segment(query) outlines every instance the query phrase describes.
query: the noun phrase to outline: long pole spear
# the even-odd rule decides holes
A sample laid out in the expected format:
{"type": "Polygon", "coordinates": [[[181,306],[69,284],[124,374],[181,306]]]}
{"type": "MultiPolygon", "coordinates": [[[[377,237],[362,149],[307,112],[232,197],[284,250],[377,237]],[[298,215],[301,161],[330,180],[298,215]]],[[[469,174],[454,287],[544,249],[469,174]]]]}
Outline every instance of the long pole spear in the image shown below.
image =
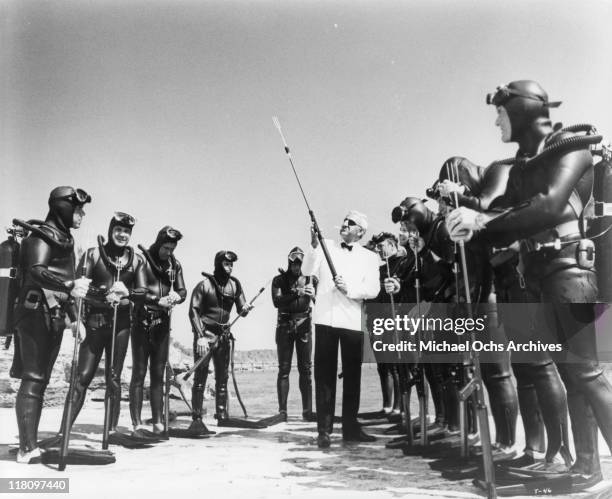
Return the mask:
{"type": "MultiPolygon", "coordinates": [[[[60,451],[58,468],[60,472],[65,470],[69,447],[70,432],[72,425],[72,416],[74,392],[77,379],[78,361],[80,339],[79,335],[83,313],[83,299],[79,298],[77,303],[77,315],[76,324],[77,330],[74,337],[73,353],[71,365],[69,389],[64,408],[62,423],[62,438],[60,446],[60,451]]],[[[81,277],[85,277],[87,273],[88,256],[86,247],[84,256],[81,277]]]]}
{"type": "MultiPolygon", "coordinates": [[[[199,367],[203,363],[208,361],[217,345],[216,340],[215,342],[204,356],[200,357],[189,370],[181,374],[175,378],[178,383],[184,383],[199,367]]],[[[239,314],[229,323],[223,327],[224,332],[229,331],[234,324],[243,316],[239,314]]],[[[263,292],[271,280],[269,280],[265,285],[261,287],[258,293],[250,300],[248,304],[252,305],[255,301],[263,292]]]]}
{"type": "MultiPolygon", "coordinates": [[[[478,353],[472,351],[471,356],[474,369],[474,376],[459,393],[460,402],[465,406],[467,400],[474,392],[476,396],[476,407],[482,445],[483,464],[487,494],[488,499],[495,499],[497,495],[495,484],[495,473],[492,452],[488,412],[484,396],[481,368],[478,353]]],[[[466,301],[469,318],[473,317],[473,313],[464,240],[459,240],[459,246],[466,301]]],[[[462,420],[462,456],[467,458],[467,422],[462,420]]],[[[459,184],[459,173],[455,166],[450,172],[452,176],[451,180],[459,184]]],[[[457,191],[453,192],[455,208],[459,207],[457,191]]],[[[465,419],[465,408],[460,412],[465,419]]]]}
{"type": "Polygon", "coordinates": [[[306,205],[313,225],[313,229],[321,246],[325,258],[333,278],[335,279],[337,275],[335,267],[333,263],[324,239],[315,217],[315,215],[309,204],[298,175],[296,171],[290,149],[282,131],[280,123],[277,117],[273,117],[273,122],[281,137],[284,147],[285,152],[288,158],[302,195],[306,205]]]}

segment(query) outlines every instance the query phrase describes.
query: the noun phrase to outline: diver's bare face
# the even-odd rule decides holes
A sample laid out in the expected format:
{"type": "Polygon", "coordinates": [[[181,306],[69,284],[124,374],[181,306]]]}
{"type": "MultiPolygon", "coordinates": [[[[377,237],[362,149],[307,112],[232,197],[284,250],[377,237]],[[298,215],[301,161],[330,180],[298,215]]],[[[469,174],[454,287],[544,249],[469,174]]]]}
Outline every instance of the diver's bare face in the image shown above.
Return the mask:
{"type": "Polygon", "coordinates": [[[85,217],[85,212],[82,205],[80,205],[75,207],[73,214],[72,228],[77,229],[81,226],[84,215],[85,217]]]}
{"type": "Polygon", "coordinates": [[[295,261],[291,262],[289,267],[290,271],[294,276],[298,276],[300,275],[302,262],[301,261],[296,259],[295,261]]]}
{"type": "Polygon", "coordinates": [[[376,250],[382,260],[395,256],[397,253],[397,247],[395,243],[392,239],[387,239],[376,245],[376,250]]]}
{"type": "Polygon", "coordinates": [[[128,245],[130,240],[132,231],[128,228],[120,226],[115,226],[112,231],[111,237],[115,245],[119,247],[124,247],[128,245]]]}
{"type": "Polygon", "coordinates": [[[175,249],[176,249],[177,243],[175,242],[165,242],[159,249],[159,259],[163,261],[167,261],[172,255],[175,249]]]}
{"type": "Polygon", "coordinates": [[[232,262],[225,260],[222,262],[222,266],[224,270],[227,275],[231,275],[231,274],[233,270],[233,262],[232,262]]]}
{"type": "Polygon", "coordinates": [[[502,106],[497,106],[497,117],[495,121],[495,125],[500,128],[501,134],[501,138],[502,142],[507,143],[511,141],[511,137],[512,133],[511,123],[506,109],[502,106]]]}

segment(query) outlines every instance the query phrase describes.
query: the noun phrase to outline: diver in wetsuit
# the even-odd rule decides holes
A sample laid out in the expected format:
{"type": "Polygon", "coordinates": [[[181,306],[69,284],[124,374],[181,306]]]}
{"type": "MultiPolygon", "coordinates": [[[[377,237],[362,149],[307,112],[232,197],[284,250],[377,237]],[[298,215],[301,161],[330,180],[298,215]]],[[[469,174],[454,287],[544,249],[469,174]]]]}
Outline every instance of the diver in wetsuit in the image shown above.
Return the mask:
{"type": "Polygon", "coordinates": [[[312,409],[312,338],[311,305],[316,292],[316,278],[309,276],[304,276],[301,272],[301,266],[305,253],[298,247],[293,247],[288,256],[288,269],[279,269],[280,273],[273,279],[271,289],[273,305],[278,309],[278,317],[275,337],[276,341],[279,366],[277,385],[279,412],[283,421],[287,421],[287,403],[289,388],[289,381],[294,345],[297,357],[297,364],[299,375],[299,385],[302,401],[302,416],[305,421],[314,421],[312,409]]]}
{"type": "Polygon", "coordinates": [[[181,263],[174,257],[174,252],[183,235],[179,231],[169,226],[165,226],[158,233],[156,240],[147,250],[143,248],[146,295],[145,304],[136,310],[134,327],[131,334],[132,356],[132,375],[130,385],[130,412],[135,431],[143,427],[141,417],[143,398],[143,386],[150,359],[150,399],[154,432],[158,434],[164,432],[163,417],[163,383],[164,371],[168,357],[170,334],[170,312],[174,306],[183,302],[187,296],[181,263]]]}
{"type": "MultiPolygon", "coordinates": [[[[241,284],[232,274],[234,263],[238,258],[235,252],[222,250],[216,253],[214,261],[214,270],[212,274],[201,272],[204,277],[193,290],[190,302],[189,315],[194,335],[194,360],[196,361],[207,353],[210,348],[215,348],[212,357],[215,373],[216,417],[220,427],[229,420],[227,404],[228,399],[227,388],[231,350],[230,332],[224,327],[228,324],[231,310],[235,304],[239,314],[245,317],[252,308],[246,301],[241,284]]],[[[202,421],[203,401],[209,362],[203,362],[195,372],[192,394],[193,421],[189,429],[194,432],[209,433],[202,421]]]]}
{"type": "MultiPolygon", "coordinates": [[[[537,155],[543,149],[552,148],[574,135],[569,132],[555,132],[549,117],[549,108],[559,106],[559,102],[549,102],[547,94],[537,82],[522,79],[500,87],[487,98],[488,103],[496,106],[498,117],[495,123],[501,128],[502,142],[517,142],[519,146],[503,202],[510,209],[504,213],[480,212],[464,207],[454,210],[447,219],[451,237],[456,240],[470,240],[475,233],[495,246],[504,247],[515,241],[520,241],[522,266],[525,285],[540,297],[540,302],[552,305],[541,308],[540,313],[534,316],[536,338],[564,344],[564,350],[555,360],[565,386],[577,457],[569,470],[573,483],[593,484],[602,479],[597,444],[598,427],[612,450],[612,387],[598,363],[594,327],[597,281],[581,221],[593,187],[593,159],[588,147],[575,142],[576,146],[555,148],[552,153],[537,155]]],[[[544,469],[554,469],[552,459],[558,449],[548,448],[544,469]]]]}
{"type": "Polygon", "coordinates": [[[74,241],[70,229],[80,227],[84,214],[84,204],[91,202],[91,197],[85,191],[62,185],[52,190],[49,197],[49,212],[44,222],[34,221],[19,224],[31,232],[21,243],[20,266],[22,273],[22,283],[14,317],[16,326],[15,351],[11,375],[22,380],[17,394],[16,411],[19,434],[19,449],[16,462],[25,463],[35,462],[40,456],[41,452],[37,445],[37,435],[45,391],[59,350],[67,318],[71,321],[73,331],[82,334],[82,324],[76,324],[76,310],[73,298],[85,298],[89,288],[89,278],[75,279],[74,241]]]}
{"type": "Polygon", "coordinates": [[[114,430],[118,424],[121,395],[121,374],[129,340],[131,325],[131,302],[142,303],[145,293],[144,261],[129,244],[130,239],[135,220],[131,215],[117,211],[110,220],[108,231],[108,241],[103,244],[100,235],[98,247],[89,248],[80,261],[78,271],[91,280],[91,286],[98,290],[86,301],[85,318],[86,338],[80,346],[77,371],[77,380],[74,391],[71,420],[75,421],[85,401],[86,391],[92,380],[104,352],[105,355],[106,396],[105,400],[112,404],[110,429],[114,430]],[[113,328],[115,329],[114,362],[110,365],[113,328]],[[115,325],[113,321],[115,307],[117,308],[115,325]]]}

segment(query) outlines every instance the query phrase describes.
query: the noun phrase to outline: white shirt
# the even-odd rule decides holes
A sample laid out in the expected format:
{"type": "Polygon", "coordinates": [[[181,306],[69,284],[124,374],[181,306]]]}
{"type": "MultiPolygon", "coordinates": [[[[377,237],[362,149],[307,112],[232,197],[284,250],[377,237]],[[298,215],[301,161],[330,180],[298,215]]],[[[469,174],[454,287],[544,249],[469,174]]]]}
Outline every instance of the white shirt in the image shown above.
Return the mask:
{"type": "Polygon", "coordinates": [[[351,251],[343,248],[335,241],[326,239],[325,242],[338,275],[343,277],[347,287],[347,296],[337,289],[320,245],[306,253],[302,266],[303,275],[316,275],[319,280],[313,314],[313,320],[315,324],[360,331],[362,330],[362,303],[364,299],[376,298],[380,290],[379,271],[379,259],[377,255],[358,244],[354,244],[351,251]]]}

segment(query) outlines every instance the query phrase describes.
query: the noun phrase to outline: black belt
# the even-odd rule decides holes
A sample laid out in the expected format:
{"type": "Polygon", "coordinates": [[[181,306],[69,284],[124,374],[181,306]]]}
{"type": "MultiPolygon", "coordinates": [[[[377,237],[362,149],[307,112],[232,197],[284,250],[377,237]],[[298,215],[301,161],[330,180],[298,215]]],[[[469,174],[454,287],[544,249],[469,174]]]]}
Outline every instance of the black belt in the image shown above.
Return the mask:
{"type": "Polygon", "coordinates": [[[279,312],[278,316],[279,318],[288,319],[302,319],[310,317],[310,311],[305,311],[307,312],[297,312],[293,313],[289,312],[279,312]]]}

